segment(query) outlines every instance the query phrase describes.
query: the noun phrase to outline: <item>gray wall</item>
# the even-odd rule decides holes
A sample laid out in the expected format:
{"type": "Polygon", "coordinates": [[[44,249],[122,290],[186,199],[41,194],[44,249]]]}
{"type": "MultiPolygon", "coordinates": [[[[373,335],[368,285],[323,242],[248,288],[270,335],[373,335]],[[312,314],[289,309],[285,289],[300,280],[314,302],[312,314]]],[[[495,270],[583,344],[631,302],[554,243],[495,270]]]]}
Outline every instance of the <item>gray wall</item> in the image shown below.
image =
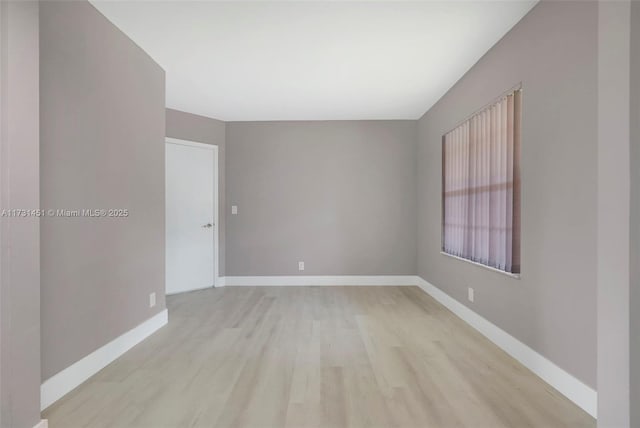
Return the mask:
{"type": "Polygon", "coordinates": [[[227,124],[227,246],[226,275],[346,275],[415,274],[416,239],[415,165],[416,121],[331,121],[327,122],[236,122],[227,124]],[[298,261],[305,261],[305,272],[298,272],[298,261]],[[238,215],[230,215],[231,205],[238,205],[238,215]]]}
{"type": "Polygon", "coordinates": [[[171,109],[166,109],[166,136],[174,138],[214,145],[218,146],[218,170],[219,180],[218,185],[219,189],[218,198],[219,245],[219,276],[225,276],[225,247],[226,238],[225,217],[226,213],[225,204],[225,168],[226,148],[225,123],[219,120],[171,109]]]}
{"type": "MultiPolygon", "coordinates": [[[[40,419],[40,310],[39,221],[37,217],[16,218],[0,217],[0,428],[32,428],[40,419]]],[[[1,1],[0,9],[0,209],[35,209],[39,207],[38,114],[39,105],[38,2],[9,2],[1,1]]]]}
{"type": "Polygon", "coordinates": [[[590,386],[596,386],[596,309],[597,57],[597,4],[592,2],[542,2],[535,7],[460,80],[419,122],[418,166],[418,272],[420,276],[531,347],[590,386]],[[518,280],[441,254],[441,136],[458,122],[519,82],[523,84],[522,154],[522,278],[518,280]],[[475,304],[467,301],[467,287],[475,288],[475,304]]]}
{"type": "Polygon", "coordinates": [[[41,225],[42,313],[42,379],[46,379],[164,309],[165,252],[164,247],[164,185],[165,73],[151,58],[107,20],[89,2],[41,2],[41,206],[46,209],[125,208],[131,212],[128,218],[44,218],[41,225]],[[150,292],[157,292],[157,306],[149,308],[150,292]]]}
{"type": "MultiPolygon", "coordinates": [[[[630,342],[630,403],[640,403],[640,2],[634,0],[631,4],[631,44],[630,48],[631,56],[630,72],[631,80],[630,120],[631,126],[630,142],[631,160],[630,170],[631,178],[630,200],[631,204],[630,227],[630,264],[631,268],[630,295],[630,342]]],[[[640,406],[635,405],[630,408],[630,427],[640,427],[640,406]]]]}
{"type": "Polygon", "coordinates": [[[629,221],[630,209],[630,35],[630,1],[621,0],[615,2],[599,1],[598,18],[598,166],[597,170],[598,214],[598,252],[597,275],[598,288],[597,301],[598,372],[597,377],[598,401],[598,425],[602,427],[630,427],[629,341],[630,227],[629,221]]]}

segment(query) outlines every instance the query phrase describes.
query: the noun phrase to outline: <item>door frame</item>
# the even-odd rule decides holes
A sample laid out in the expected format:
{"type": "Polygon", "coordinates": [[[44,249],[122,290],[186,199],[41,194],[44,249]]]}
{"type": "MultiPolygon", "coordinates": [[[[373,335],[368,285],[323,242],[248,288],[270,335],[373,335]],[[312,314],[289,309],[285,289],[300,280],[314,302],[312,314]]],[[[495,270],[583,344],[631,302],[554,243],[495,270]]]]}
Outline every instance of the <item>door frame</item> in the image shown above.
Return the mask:
{"type": "Polygon", "coordinates": [[[211,150],[213,151],[213,191],[214,193],[213,198],[215,205],[213,223],[214,221],[214,235],[213,239],[214,253],[214,283],[211,287],[217,287],[220,282],[219,271],[219,261],[220,257],[219,250],[219,212],[220,208],[219,197],[219,177],[218,146],[216,145],[192,141],[168,137],[165,137],[165,144],[171,144],[187,146],[211,150]]]}

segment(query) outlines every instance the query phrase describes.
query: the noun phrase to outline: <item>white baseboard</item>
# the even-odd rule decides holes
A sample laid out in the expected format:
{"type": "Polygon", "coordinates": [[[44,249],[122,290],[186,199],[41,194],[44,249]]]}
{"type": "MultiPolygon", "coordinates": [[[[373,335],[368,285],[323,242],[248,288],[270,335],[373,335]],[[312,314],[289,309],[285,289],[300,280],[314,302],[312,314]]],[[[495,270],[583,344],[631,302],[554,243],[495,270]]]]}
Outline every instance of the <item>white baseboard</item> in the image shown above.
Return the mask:
{"type": "Polygon", "coordinates": [[[83,358],[45,381],[41,386],[41,410],[45,409],[102,369],[137,344],[168,323],[168,311],[166,309],[159,313],[83,358]]]}
{"type": "Polygon", "coordinates": [[[223,277],[218,277],[216,280],[215,287],[218,288],[226,286],[226,277],[222,276],[223,277]]]}
{"type": "Polygon", "coordinates": [[[416,276],[412,275],[372,275],[374,276],[360,275],[328,276],[301,276],[225,276],[225,282],[226,286],[407,286],[416,285],[416,276]]]}
{"type": "Polygon", "coordinates": [[[46,419],[42,419],[41,421],[36,424],[33,428],[48,428],[48,420],[46,419]]]}
{"type": "Polygon", "coordinates": [[[506,352],[592,416],[597,418],[597,392],[531,348],[470,309],[450,296],[420,277],[417,277],[417,285],[423,290],[506,352]]]}

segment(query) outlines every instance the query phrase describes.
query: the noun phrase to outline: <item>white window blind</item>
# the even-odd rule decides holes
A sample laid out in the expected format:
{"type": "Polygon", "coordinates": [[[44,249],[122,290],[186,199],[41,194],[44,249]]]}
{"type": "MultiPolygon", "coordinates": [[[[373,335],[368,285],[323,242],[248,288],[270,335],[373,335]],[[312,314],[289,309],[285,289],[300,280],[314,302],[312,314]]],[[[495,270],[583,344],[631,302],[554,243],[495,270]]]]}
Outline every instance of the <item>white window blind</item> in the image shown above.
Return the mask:
{"type": "Polygon", "coordinates": [[[521,90],[516,90],[502,97],[496,102],[486,107],[443,136],[443,252],[489,266],[510,273],[520,273],[520,170],[519,166],[520,144],[520,116],[521,90]]]}

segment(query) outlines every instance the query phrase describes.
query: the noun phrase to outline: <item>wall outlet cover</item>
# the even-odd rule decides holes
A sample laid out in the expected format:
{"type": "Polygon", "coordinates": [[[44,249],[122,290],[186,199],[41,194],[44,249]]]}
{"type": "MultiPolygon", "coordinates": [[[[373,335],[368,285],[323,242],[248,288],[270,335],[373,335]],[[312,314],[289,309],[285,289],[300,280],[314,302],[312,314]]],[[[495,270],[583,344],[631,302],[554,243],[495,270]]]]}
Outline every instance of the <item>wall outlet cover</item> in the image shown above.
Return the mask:
{"type": "Polygon", "coordinates": [[[304,271],[305,267],[304,265],[304,261],[299,261],[298,264],[298,270],[300,271],[304,271]]]}
{"type": "Polygon", "coordinates": [[[149,307],[152,308],[156,305],[156,293],[154,292],[149,294],[149,307]]]}
{"type": "Polygon", "coordinates": [[[468,289],[468,300],[472,302],[474,302],[474,289],[470,287],[468,289]]]}
{"type": "Polygon", "coordinates": [[[238,210],[236,205],[232,205],[231,209],[231,213],[234,215],[236,215],[238,211],[238,210]]]}

